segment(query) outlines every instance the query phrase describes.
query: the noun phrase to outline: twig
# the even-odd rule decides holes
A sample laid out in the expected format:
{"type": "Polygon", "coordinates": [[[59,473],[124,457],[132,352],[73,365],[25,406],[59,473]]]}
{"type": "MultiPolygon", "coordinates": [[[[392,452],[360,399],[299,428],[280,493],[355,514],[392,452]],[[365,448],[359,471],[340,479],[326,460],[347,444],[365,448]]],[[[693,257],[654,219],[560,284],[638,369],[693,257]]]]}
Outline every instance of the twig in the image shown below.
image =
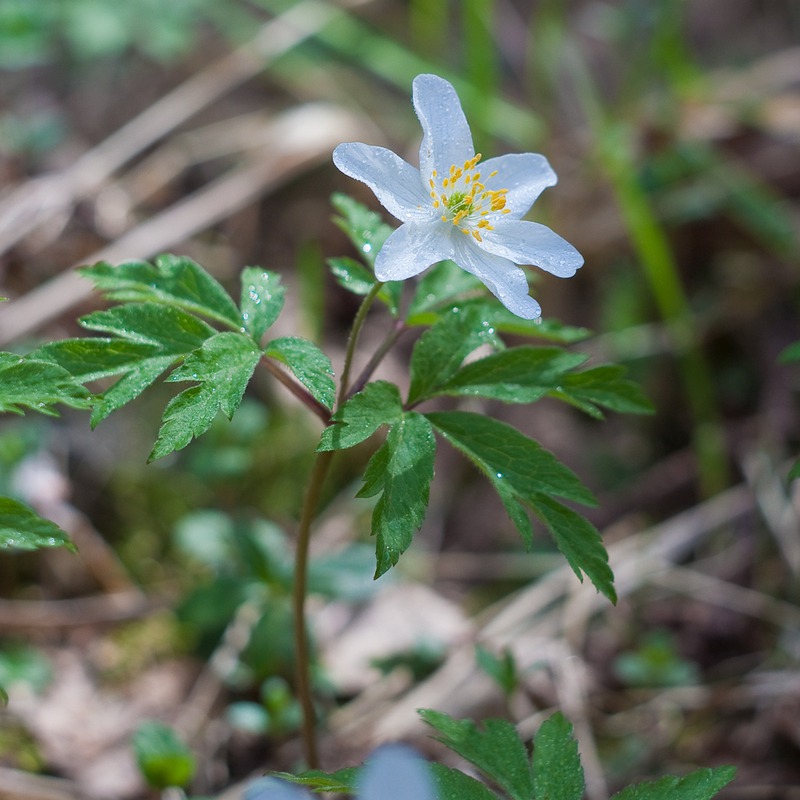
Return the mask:
{"type": "Polygon", "coordinates": [[[66,170],[31,181],[5,197],[0,204],[0,253],[4,252],[36,228],[98,189],[109,176],[148,147],[175,129],[182,123],[240,84],[258,74],[273,60],[323,28],[342,12],[326,3],[305,0],[281,16],[265,24],[251,41],[216,61],[150,106],[139,115],[80,158],[66,170]]]}
{"type": "MultiPolygon", "coordinates": [[[[105,261],[116,262],[129,258],[147,258],[220,221],[271,189],[294,177],[303,169],[327,159],[334,145],[353,136],[355,118],[338,109],[322,105],[308,105],[285,113],[271,123],[270,147],[265,146],[259,153],[258,163],[244,163],[202,189],[133,229],[106,247],[88,256],[83,263],[105,261]]],[[[34,331],[44,322],[72,308],[91,294],[91,284],[76,272],[70,271],[52,279],[18,299],[6,304],[0,312],[0,345],[34,331]]]]}
{"type": "Polygon", "coordinates": [[[166,600],[156,600],[144,597],[139,590],[112,593],[75,599],[43,601],[0,600],[0,630],[12,631],[32,628],[45,629],[60,629],[114,623],[142,617],[156,609],[167,606],[166,600]]]}
{"type": "Polygon", "coordinates": [[[0,797],[4,800],[82,800],[84,794],[76,784],[65,779],[41,775],[36,775],[18,770],[0,766],[0,797]]]}

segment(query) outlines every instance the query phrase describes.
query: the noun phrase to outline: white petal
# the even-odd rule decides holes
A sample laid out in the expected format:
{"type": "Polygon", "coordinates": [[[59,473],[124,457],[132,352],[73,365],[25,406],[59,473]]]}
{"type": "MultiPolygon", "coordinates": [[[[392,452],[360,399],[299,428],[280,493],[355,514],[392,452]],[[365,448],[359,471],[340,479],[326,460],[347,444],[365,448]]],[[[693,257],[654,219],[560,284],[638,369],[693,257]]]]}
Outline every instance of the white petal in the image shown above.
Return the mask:
{"type": "Polygon", "coordinates": [[[413,82],[413,103],[424,133],[420,149],[420,171],[426,182],[435,168],[441,178],[446,176],[451,165],[462,166],[464,162],[474,156],[474,149],[470,129],[455,90],[451,84],[438,76],[430,74],[423,74],[416,77],[413,82]]]}
{"type": "Polygon", "coordinates": [[[358,788],[357,800],[435,800],[436,796],[428,764],[410,748],[398,745],[390,745],[379,748],[369,759],[361,775],[358,788]]]}
{"type": "Polygon", "coordinates": [[[463,236],[463,241],[456,239],[456,252],[453,258],[459,266],[479,278],[496,297],[514,314],[526,319],[535,319],[541,315],[541,309],[538,303],[528,295],[527,279],[523,270],[507,259],[487,253],[479,248],[472,237],[463,236]]]}
{"type": "Polygon", "coordinates": [[[445,223],[421,224],[408,223],[403,225],[391,234],[377,255],[374,268],[376,277],[381,281],[403,280],[418,274],[433,264],[452,257],[453,249],[450,232],[453,226],[445,223]]]}
{"type": "Polygon", "coordinates": [[[584,262],[583,258],[577,250],[564,239],[542,224],[528,221],[509,220],[495,224],[495,229],[482,234],[482,241],[478,246],[489,253],[508,259],[517,264],[531,264],[562,278],[573,276],[584,262]]]}
{"type": "Polygon", "coordinates": [[[243,800],[311,800],[310,794],[297,786],[281,780],[269,777],[258,779],[248,787],[243,796],[243,800]]]}
{"type": "Polygon", "coordinates": [[[557,184],[557,177],[544,156],[532,153],[502,155],[480,163],[481,181],[489,190],[508,189],[506,208],[511,210],[510,219],[519,218],[527,212],[544,189],[557,184]],[[493,171],[497,171],[497,175],[490,177],[493,171]]]}
{"type": "Polygon", "coordinates": [[[434,213],[428,192],[423,187],[419,171],[388,149],[360,143],[344,143],[337,146],[333,153],[333,162],[345,174],[366,184],[375,194],[386,210],[401,221],[420,220],[428,218],[434,213]]]}

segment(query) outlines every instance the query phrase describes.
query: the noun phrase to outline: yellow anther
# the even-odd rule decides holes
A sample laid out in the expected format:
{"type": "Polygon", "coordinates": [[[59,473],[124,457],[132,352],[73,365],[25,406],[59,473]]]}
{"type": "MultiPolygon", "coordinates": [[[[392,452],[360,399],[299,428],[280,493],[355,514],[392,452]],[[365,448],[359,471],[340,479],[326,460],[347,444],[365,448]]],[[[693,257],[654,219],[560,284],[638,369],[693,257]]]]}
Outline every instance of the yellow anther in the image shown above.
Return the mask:
{"type": "MultiPolygon", "coordinates": [[[[454,164],[449,167],[448,174],[442,181],[438,195],[435,190],[438,185],[432,178],[429,182],[431,186],[431,196],[434,208],[442,210],[441,220],[445,222],[449,221],[462,232],[471,236],[478,242],[483,242],[482,233],[494,230],[491,221],[491,214],[501,212],[506,214],[511,212],[506,207],[508,189],[488,190],[481,180],[482,174],[475,169],[481,158],[480,152],[463,163],[463,168],[454,164]]],[[[496,176],[499,172],[495,170],[490,173],[489,178],[496,176]]],[[[436,170],[431,174],[436,177],[436,170]]]]}

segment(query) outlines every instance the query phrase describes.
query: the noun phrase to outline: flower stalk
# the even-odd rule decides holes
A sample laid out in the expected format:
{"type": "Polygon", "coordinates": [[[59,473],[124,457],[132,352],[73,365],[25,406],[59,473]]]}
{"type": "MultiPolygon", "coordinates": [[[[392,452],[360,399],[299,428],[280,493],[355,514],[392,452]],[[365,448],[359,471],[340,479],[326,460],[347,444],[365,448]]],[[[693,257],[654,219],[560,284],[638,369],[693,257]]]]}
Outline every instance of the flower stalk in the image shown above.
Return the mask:
{"type": "MultiPolygon", "coordinates": [[[[302,712],[302,732],[307,762],[310,769],[317,769],[319,765],[316,729],[316,720],[311,679],[311,659],[305,613],[305,605],[307,594],[308,564],[312,525],[316,515],[324,483],[333,459],[334,451],[326,451],[317,454],[309,481],[298,528],[293,588],[293,631],[296,659],[296,689],[302,712]]],[[[337,401],[337,411],[348,398],[348,384],[357,343],[367,315],[383,284],[378,281],[365,297],[356,314],[349,336],[337,401]]],[[[330,414],[323,419],[330,425],[330,414]]],[[[382,354],[389,350],[387,346],[382,354]]]]}

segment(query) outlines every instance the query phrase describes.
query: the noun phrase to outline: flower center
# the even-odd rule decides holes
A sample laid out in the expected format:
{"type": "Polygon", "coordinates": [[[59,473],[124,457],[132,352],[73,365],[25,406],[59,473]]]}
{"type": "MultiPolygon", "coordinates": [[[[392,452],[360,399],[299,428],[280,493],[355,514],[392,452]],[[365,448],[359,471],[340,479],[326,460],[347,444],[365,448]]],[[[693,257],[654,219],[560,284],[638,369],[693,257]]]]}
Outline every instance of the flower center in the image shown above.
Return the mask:
{"type": "MultiPolygon", "coordinates": [[[[482,241],[482,232],[493,230],[491,222],[492,215],[511,213],[506,207],[506,196],[509,189],[488,190],[481,180],[481,174],[477,168],[482,154],[476,154],[473,158],[468,160],[460,167],[452,164],[447,175],[442,179],[435,169],[429,181],[430,193],[434,208],[441,211],[441,221],[450,222],[465,234],[470,235],[478,242],[482,241]]],[[[496,170],[490,174],[490,178],[497,174],[496,170]]]]}

